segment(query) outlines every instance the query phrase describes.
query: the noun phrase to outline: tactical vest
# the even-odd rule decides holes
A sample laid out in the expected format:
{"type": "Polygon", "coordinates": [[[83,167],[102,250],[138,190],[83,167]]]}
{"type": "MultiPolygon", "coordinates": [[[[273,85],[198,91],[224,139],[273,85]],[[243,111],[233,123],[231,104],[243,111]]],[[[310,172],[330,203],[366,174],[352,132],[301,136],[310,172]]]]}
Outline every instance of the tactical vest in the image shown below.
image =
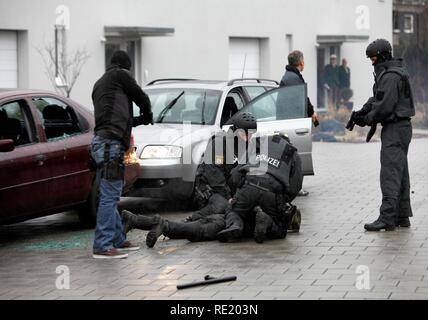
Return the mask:
{"type": "Polygon", "coordinates": [[[248,171],[247,176],[254,176],[266,174],[266,173],[273,177],[283,185],[284,189],[284,193],[288,195],[288,197],[293,199],[301,189],[303,179],[301,161],[296,148],[289,142],[288,138],[282,135],[268,136],[266,140],[261,139],[261,143],[267,143],[267,151],[261,144],[259,151],[255,154],[250,154],[250,159],[247,171],[248,171]]]}
{"type": "Polygon", "coordinates": [[[386,69],[382,71],[379,75],[375,77],[375,91],[374,95],[376,98],[378,84],[385,75],[389,73],[394,73],[400,76],[401,80],[403,84],[403,87],[399,94],[399,99],[396,104],[394,114],[396,118],[412,118],[415,114],[415,109],[411,87],[408,74],[404,68],[397,67],[393,66],[386,69]]]}

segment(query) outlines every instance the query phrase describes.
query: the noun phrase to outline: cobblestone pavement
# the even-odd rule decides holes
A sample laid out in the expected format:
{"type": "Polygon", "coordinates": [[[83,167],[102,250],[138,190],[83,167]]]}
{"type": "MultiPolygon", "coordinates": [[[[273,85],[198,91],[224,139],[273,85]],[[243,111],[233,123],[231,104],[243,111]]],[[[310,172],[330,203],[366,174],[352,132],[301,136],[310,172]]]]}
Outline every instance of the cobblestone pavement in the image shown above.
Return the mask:
{"type": "MultiPolygon", "coordinates": [[[[105,261],[91,259],[92,231],[82,230],[75,216],[67,213],[0,228],[0,299],[238,299],[250,300],[273,299],[428,299],[428,170],[427,161],[428,139],[417,139],[412,142],[409,156],[412,182],[414,218],[412,228],[388,233],[365,233],[362,224],[376,220],[381,197],[378,180],[380,144],[314,144],[314,158],[316,176],[305,178],[304,188],[310,192],[309,198],[298,198],[297,203],[303,214],[302,228],[300,234],[289,234],[285,240],[270,241],[258,246],[252,239],[230,244],[216,242],[192,243],[182,240],[160,240],[153,249],[143,248],[125,260],[105,261]],[[239,278],[234,282],[178,291],[175,285],[187,282],[200,281],[208,274],[212,276],[228,276],[235,275],[239,278]],[[57,277],[56,268],[61,265],[67,266],[70,271],[70,290],[60,290],[56,288],[57,277]],[[357,289],[356,284],[370,287],[357,289]]],[[[129,239],[144,244],[145,232],[131,231],[129,239]]],[[[170,219],[181,219],[187,214],[186,213],[163,213],[170,219]]]]}

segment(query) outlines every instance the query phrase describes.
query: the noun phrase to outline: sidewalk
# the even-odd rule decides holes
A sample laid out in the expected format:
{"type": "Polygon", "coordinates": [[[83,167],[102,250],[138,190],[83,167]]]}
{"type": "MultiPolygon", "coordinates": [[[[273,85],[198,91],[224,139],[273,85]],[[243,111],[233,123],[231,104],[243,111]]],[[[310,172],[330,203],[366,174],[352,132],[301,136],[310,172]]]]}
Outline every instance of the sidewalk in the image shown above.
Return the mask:
{"type": "MultiPolygon", "coordinates": [[[[69,214],[58,215],[8,227],[0,227],[0,299],[231,299],[252,300],[269,299],[428,299],[428,168],[426,159],[428,139],[415,139],[412,143],[409,156],[412,187],[412,202],[415,215],[412,228],[388,233],[365,233],[362,224],[376,220],[381,197],[379,186],[379,143],[363,144],[338,144],[314,143],[315,176],[305,178],[304,189],[310,192],[309,197],[297,198],[297,204],[302,212],[303,222],[300,234],[289,234],[286,240],[269,241],[260,246],[252,240],[229,244],[215,242],[193,243],[183,240],[159,240],[154,249],[144,247],[145,233],[137,231],[130,232],[131,241],[142,243],[143,248],[125,260],[103,261],[91,259],[92,231],[81,230],[75,217],[69,214]],[[176,284],[203,280],[205,275],[219,276],[237,276],[238,281],[177,291],[176,284]],[[62,273],[56,273],[56,267],[65,265],[70,272],[70,290],[59,290],[56,285],[62,273]]],[[[187,213],[172,212],[164,215],[172,219],[182,219],[187,213]]]]}

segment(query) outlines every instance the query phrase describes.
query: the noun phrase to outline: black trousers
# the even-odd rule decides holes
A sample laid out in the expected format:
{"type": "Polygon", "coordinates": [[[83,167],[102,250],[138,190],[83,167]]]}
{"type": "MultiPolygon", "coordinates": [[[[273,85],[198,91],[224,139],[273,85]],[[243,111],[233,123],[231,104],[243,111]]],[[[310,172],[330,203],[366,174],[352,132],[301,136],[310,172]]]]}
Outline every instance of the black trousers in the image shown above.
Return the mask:
{"type": "Polygon", "coordinates": [[[290,217],[285,217],[285,214],[281,210],[280,196],[270,191],[264,190],[246,183],[243,187],[238,190],[234,198],[235,199],[230,212],[226,213],[226,229],[232,226],[236,226],[240,228],[243,236],[252,236],[254,231],[255,219],[254,208],[259,205],[265,213],[272,217],[273,221],[272,227],[267,231],[267,237],[271,239],[282,239],[286,237],[288,226],[290,222],[290,217]]]}
{"type": "Polygon", "coordinates": [[[226,225],[225,220],[225,214],[213,214],[191,222],[179,222],[167,221],[168,225],[164,234],[171,239],[186,239],[192,242],[209,241],[216,240],[217,233],[224,229],[226,225]]]}
{"type": "Polygon", "coordinates": [[[381,151],[381,165],[380,182],[382,193],[382,204],[380,208],[380,216],[379,220],[389,225],[395,225],[396,221],[401,218],[413,217],[410,201],[410,182],[407,157],[410,143],[412,138],[412,126],[410,121],[406,120],[401,121],[389,123],[383,126],[381,137],[382,144],[381,151]]]}
{"type": "Polygon", "coordinates": [[[220,214],[224,214],[229,204],[227,199],[221,195],[217,193],[215,193],[209,198],[208,202],[205,207],[201,208],[200,210],[196,211],[191,214],[192,221],[196,220],[212,215],[220,214]]]}

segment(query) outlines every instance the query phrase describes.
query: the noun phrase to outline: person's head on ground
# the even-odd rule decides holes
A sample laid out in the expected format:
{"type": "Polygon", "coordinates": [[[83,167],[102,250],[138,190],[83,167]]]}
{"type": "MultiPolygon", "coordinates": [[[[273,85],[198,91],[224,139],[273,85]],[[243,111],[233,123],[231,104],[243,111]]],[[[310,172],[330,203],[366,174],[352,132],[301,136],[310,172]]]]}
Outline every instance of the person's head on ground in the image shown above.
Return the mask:
{"type": "Polygon", "coordinates": [[[332,66],[336,66],[337,64],[337,55],[333,54],[330,56],[330,63],[332,66]]]}
{"type": "Polygon", "coordinates": [[[388,41],[384,39],[378,39],[369,44],[369,45],[366,50],[366,54],[369,59],[371,60],[373,66],[382,63],[392,60],[392,47],[389,41],[388,41]]]}
{"type": "Polygon", "coordinates": [[[112,64],[110,65],[115,65],[119,66],[119,67],[127,70],[131,70],[132,63],[130,58],[128,54],[126,52],[121,50],[118,50],[114,52],[110,62],[112,64]]]}
{"type": "Polygon", "coordinates": [[[236,115],[232,120],[232,129],[237,136],[242,140],[245,141],[249,141],[254,133],[257,131],[257,121],[255,117],[251,113],[247,112],[243,112],[236,115]]]}
{"type": "Polygon", "coordinates": [[[293,67],[297,68],[300,72],[303,72],[304,68],[304,56],[302,52],[297,50],[295,50],[288,55],[288,64],[293,67]]]}

